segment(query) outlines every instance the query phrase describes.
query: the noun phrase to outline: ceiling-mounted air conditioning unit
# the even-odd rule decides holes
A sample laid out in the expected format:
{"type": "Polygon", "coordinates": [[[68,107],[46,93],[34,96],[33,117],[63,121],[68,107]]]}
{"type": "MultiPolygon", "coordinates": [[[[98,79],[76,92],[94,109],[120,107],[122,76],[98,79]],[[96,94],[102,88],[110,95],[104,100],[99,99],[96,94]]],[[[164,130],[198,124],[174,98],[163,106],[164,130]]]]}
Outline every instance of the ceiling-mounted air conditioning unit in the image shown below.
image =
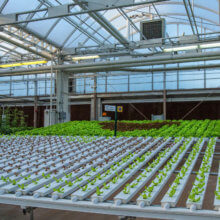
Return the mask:
{"type": "Polygon", "coordinates": [[[143,34],[140,35],[140,40],[148,40],[152,39],[165,38],[165,32],[166,34],[165,25],[165,19],[157,19],[155,20],[145,21],[141,21],[140,24],[140,29],[143,34]],[[145,38],[143,36],[144,34],[145,38]]]}

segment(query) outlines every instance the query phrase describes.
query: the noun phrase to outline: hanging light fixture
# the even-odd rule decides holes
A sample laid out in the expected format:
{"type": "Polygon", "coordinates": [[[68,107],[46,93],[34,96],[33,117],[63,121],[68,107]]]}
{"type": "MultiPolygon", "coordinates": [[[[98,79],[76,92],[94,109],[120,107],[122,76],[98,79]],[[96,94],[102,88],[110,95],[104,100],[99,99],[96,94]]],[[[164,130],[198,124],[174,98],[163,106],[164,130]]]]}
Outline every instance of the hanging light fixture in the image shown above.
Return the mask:
{"type": "Polygon", "coordinates": [[[0,68],[17,67],[15,66],[24,66],[38,64],[43,64],[49,62],[45,60],[41,60],[39,61],[33,61],[27,62],[13,63],[4,64],[0,64],[0,68]]]}

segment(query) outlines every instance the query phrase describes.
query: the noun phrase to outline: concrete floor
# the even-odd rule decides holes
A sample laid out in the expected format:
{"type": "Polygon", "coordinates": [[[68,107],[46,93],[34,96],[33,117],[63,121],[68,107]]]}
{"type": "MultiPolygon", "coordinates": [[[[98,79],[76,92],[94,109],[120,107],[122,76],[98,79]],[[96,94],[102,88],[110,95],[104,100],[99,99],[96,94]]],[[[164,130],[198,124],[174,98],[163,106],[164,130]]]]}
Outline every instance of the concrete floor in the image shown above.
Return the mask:
{"type": "MultiPolygon", "coordinates": [[[[55,210],[38,208],[34,210],[34,220],[116,220],[120,219],[116,216],[105,215],[97,214],[93,214],[67,211],[55,210]]],[[[0,204],[0,220],[27,220],[31,219],[29,214],[25,215],[23,215],[21,208],[18,206],[0,204]]],[[[152,219],[146,218],[138,218],[135,220],[150,220],[152,219]]]]}

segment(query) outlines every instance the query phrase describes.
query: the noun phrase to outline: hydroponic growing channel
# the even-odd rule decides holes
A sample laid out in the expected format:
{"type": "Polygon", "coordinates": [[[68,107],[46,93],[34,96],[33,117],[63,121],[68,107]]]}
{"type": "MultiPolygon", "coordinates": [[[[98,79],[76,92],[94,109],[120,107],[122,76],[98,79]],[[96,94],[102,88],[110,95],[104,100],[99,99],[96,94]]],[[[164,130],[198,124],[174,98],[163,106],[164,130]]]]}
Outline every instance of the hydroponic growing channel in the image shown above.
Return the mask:
{"type": "Polygon", "coordinates": [[[193,219],[220,219],[220,191],[219,167],[214,173],[212,169],[218,161],[219,144],[217,138],[167,138],[121,137],[117,138],[113,137],[108,138],[102,137],[59,137],[55,136],[45,137],[38,136],[10,137],[4,137],[0,138],[0,203],[17,205],[29,207],[37,207],[76,211],[131,216],[171,219],[182,219],[187,216],[193,219]],[[209,178],[215,179],[216,188],[209,189],[209,178]],[[206,199],[212,197],[208,202],[212,204],[213,208],[207,208],[206,199]]]}

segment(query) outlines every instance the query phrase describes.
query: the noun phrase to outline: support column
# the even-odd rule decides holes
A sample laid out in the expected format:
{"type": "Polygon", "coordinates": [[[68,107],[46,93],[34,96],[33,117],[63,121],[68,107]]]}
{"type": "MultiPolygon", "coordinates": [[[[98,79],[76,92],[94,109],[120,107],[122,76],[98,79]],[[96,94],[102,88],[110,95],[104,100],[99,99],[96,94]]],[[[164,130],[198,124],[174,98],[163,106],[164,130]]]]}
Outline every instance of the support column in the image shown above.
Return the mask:
{"type": "Polygon", "coordinates": [[[151,87],[152,85],[152,92],[154,89],[154,79],[153,72],[151,72],[152,79],[151,80],[151,85],[152,83],[151,87]]]}
{"type": "MultiPolygon", "coordinates": [[[[56,76],[56,91],[57,101],[56,105],[57,117],[57,123],[61,123],[70,121],[70,115],[69,96],[69,74],[67,73],[62,72],[62,69],[61,71],[57,71],[56,76]]],[[[59,60],[58,64],[60,65],[64,62],[63,61],[60,57],[59,60]]]]}
{"type": "Polygon", "coordinates": [[[130,27],[130,23],[128,19],[127,20],[127,38],[129,42],[130,40],[131,32],[130,27]]]}
{"type": "Polygon", "coordinates": [[[97,78],[98,77],[94,76],[94,80],[93,93],[93,98],[91,100],[91,106],[90,115],[90,119],[91,121],[96,120],[97,120],[97,78]]]}
{"type": "Polygon", "coordinates": [[[38,111],[37,113],[38,109],[37,105],[38,99],[38,95],[37,97],[38,93],[38,86],[37,75],[35,75],[34,88],[34,128],[37,128],[37,117],[38,111]]]}
{"type": "MultiPolygon", "coordinates": [[[[204,89],[206,89],[207,85],[207,78],[206,73],[206,69],[204,68],[204,89]]],[[[206,65],[206,61],[204,61],[204,66],[206,65]]]]}
{"type": "MultiPolygon", "coordinates": [[[[164,120],[166,120],[166,72],[164,72],[163,79],[163,110],[164,120]]],[[[163,67],[166,68],[166,65],[163,67]]]]}
{"type": "Polygon", "coordinates": [[[165,121],[167,117],[166,114],[166,90],[164,90],[163,93],[163,109],[164,119],[165,121]]]}
{"type": "Polygon", "coordinates": [[[130,92],[130,74],[128,74],[128,92],[130,92]]]}
{"type": "Polygon", "coordinates": [[[38,100],[38,98],[36,95],[34,98],[34,128],[37,128],[37,122],[38,120],[37,121],[38,109],[38,102],[37,104],[38,100]]]}
{"type": "Polygon", "coordinates": [[[220,0],[219,1],[219,8],[218,12],[219,18],[219,25],[220,23],[220,0]]]}
{"type": "Polygon", "coordinates": [[[179,90],[179,62],[177,65],[178,69],[177,74],[177,90],[179,90]]]}
{"type": "Polygon", "coordinates": [[[94,98],[91,99],[90,110],[90,120],[93,121],[95,120],[94,115],[94,108],[95,104],[94,106],[95,102],[94,104],[94,98]]]}
{"type": "Polygon", "coordinates": [[[101,98],[97,98],[97,120],[99,120],[99,117],[102,117],[102,102],[101,98]]]}
{"type": "Polygon", "coordinates": [[[108,87],[107,83],[108,83],[107,73],[106,71],[105,82],[105,93],[109,92],[108,91],[108,87]]]}

